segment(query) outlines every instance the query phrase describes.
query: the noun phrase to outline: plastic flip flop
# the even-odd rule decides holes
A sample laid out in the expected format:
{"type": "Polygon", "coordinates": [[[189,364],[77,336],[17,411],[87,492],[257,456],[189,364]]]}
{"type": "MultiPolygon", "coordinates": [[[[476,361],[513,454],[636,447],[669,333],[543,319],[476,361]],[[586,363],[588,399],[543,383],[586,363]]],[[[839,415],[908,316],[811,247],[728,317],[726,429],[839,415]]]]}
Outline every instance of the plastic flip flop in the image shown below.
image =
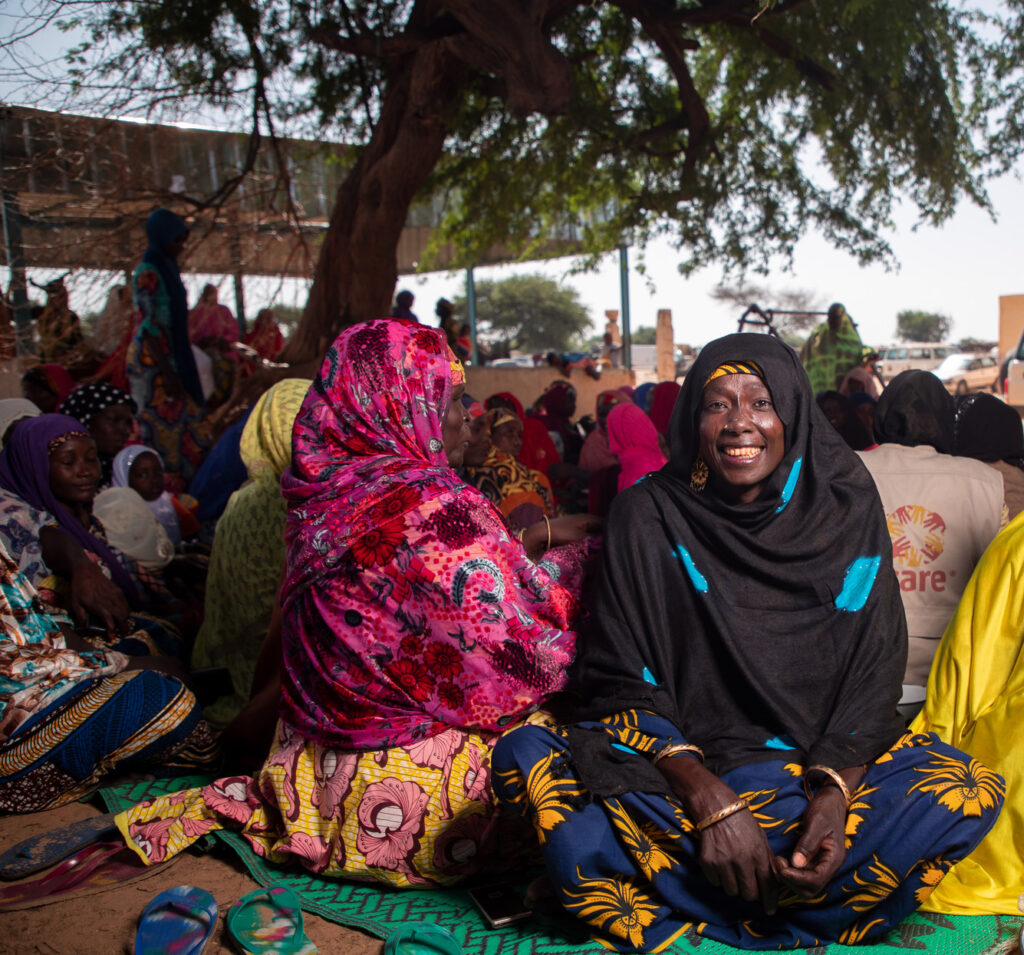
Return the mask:
{"type": "Polygon", "coordinates": [[[283,885],[273,885],[251,892],[239,899],[228,912],[226,922],[228,933],[244,955],[261,955],[265,953],[281,953],[285,955],[314,955],[318,948],[304,933],[304,919],[299,898],[291,888],[283,885]]]}
{"type": "Polygon", "coordinates": [[[51,830],[23,840],[0,855],[0,879],[14,880],[26,877],[58,863],[90,844],[117,834],[113,813],[80,820],[55,830],[51,830]]]}
{"type": "Polygon", "coordinates": [[[383,955],[463,955],[463,950],[451,932],[440,926],[427,923],[403,925],[388,936],[383,949],[383,955]]]}
{"type": "Polygon", "coordinates": [[[141,915],[134,948],[135,955],[199,955],[211,935],[217,920],[217,905],[212,895],[203,889],[189,885],[182,885],[163,891],[152,899],[141,915]]]}
{"type": "Polygon", "coordinates": [[[27,901],[56,897],[82,887],[111,884],[137,874],[142,868],[139,863],[126,848],[122,840],[115,842],[93,843],[75,853],[39,879],[21,883],[0,889],[0,909],[9,906],[17,906],[27,901]]]}

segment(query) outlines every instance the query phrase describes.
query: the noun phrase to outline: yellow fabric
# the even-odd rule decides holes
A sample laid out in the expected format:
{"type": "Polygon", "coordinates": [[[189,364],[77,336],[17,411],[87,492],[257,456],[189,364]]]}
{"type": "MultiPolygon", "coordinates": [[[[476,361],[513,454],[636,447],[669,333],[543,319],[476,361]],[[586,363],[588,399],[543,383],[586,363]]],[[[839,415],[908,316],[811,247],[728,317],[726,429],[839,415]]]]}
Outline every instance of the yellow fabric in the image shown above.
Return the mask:
{"type": "Polygon", "coordinates": [[[252,479],[256,480],[265,476],[279,481],[281,473],[291,464],[291,443],[292,425],[311,383],[309,379],[288,378],[276,383],[258,399],[244,428],[240,442],[240,455],[252,479]]]}
{"type": "Polygon", "coordinates": [[[718,366],[708,377],[705,383],[705,386],[718,378],[735,374],[747,374],[754,375],[763,379],[764,375],[762,369],[754,362],[747,361],[745,362],[736,362],[724,363],[718,366]]]}
{"type": "Polygon", "coordinates": [[[1007,800],[993,829],[969,857],[953,867],[922,907],[928,911],[962,915],[985,914],[1019,914],[1018,899],[1024,889],[1024,513],[994,539],[978,563],[954,615],[943,636],[930,672],[925,706],[911,726],[912,733],[934,732],[944,741],[967,752],[1001,774],[1006,780],[1007,800]]]}
{"type": "Polygon", "coordinates": [[[489,427],[492,432],[505,423],[512,421],[520,421],[517,415],[505,408],[495,408],[489,410],[487,413],[489,423],[489,427]]]}
{"type": "MultiPolygon", "coordinates": [[[[380,751],[341,751],[316,745],[279,722],[275,744],[255,780],[236,776],[139,804],[117,815],[115,822],[127,844],[147,866],[173,858],[205,834],[225,827],[243,833],[259,856],[274,864],[298,864],[324,877],[383,882],[397,888],[454,884],[477,872],[514,871],[539,860],[529,826],[519,817],[501,812],[489,786],[491,749],[499,737],[452,727],[417,744],[380,751]]],[[[528,717],[526,723],[551,726],[551,716],[539,710],[528,717]]]]}
{"type": "Polygon", "coordinates": [[[236,717],[249,698],[257,658],[273,612],[285,559],[284,529],[287,510],[280,489],[280,475],[291,462],[291,437],[293,424],[311,381],[303,379],[286,379],[272,386],[258,401],[244,429],[239,448],[251,480],[232,495],[216,528],[206,585],[205,616],[192,653],[193,667],[228,667],[234,692],[205,707],[204,716],[214,729],[222,729],[236,717]]]}

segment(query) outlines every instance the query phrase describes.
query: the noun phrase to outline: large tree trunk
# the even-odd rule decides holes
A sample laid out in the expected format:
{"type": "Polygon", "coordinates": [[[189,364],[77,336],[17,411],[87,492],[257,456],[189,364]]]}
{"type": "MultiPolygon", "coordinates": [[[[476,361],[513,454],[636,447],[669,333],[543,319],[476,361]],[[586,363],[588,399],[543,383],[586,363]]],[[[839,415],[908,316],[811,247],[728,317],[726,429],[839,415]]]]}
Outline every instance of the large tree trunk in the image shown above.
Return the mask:
{"type": "MultiPolygon", "coordinates": [[[[394,38],[406,51],[390,60],[392,69],[382,100],[382,113],[367,147],[340,187],[301,322],[281,357],[292,362],[320,357],[340,330],[354,323],[388,315],[397,275],[396,250],[411,204],[441,156],[445,140],[472,73],[480,73],[500,79],[510,110],[521,115],[535,110],[549,115],[564,111],[568,103],[572,77],[570,63],[549,41],[550,18],[561,16],[574,5],[563,0],[449,0],[423,0],[415,5],[405,37],[394,38]],[[429,37],[429,28],[443,21],[443,29],[429,37]]],[[[353,53],[358,41],[323,38],[326,45],[353,53]]]]}
{"type": "Polygon", "coordinates": [[[445,42],[428,44],[396,63],[383,98],[382,113],[368,145],[340,187],[314,275],[314,280],[301,322],[289,342],[283,357],[292,362],[321,356],[341,329],[354,323],[388,315],[397,275],[396,250],[411,204],[441,156],[448,128],[460,101],[467,71],[463,63],[451,54],[445,42]]]}

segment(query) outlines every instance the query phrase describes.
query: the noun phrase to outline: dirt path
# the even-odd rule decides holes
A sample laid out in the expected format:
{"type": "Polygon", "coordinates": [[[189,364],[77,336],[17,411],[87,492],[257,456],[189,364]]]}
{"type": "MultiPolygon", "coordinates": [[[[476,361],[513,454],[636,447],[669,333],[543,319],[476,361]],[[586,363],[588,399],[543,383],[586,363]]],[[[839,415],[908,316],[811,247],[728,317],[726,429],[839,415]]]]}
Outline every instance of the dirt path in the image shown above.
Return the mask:
{"type": "MultiPolygon", "coordinates": [[[[81,891],[34,908],[0,912],[0,952],[15,955],[108,955],[133,952],[138,917],[150,899],[161,891],[179,884],[193,884],[208,890],[217,901],[220,916],[212,938],[203,953],[238,953],[224,934],[224,916],[232,903],[258,885],[241,866],[223,856],[185,854],[140,881],[81,891]]],[[[32,815],[0,817],[0,853],[28,836],[100,813],[100,809],[78,802],[58,809],[32,815]]],[[[335,924],[305,912],[306,932],[322,953],[344,953],[348,955],[380,955],[383,942],[373,937],[335,924]]]]}

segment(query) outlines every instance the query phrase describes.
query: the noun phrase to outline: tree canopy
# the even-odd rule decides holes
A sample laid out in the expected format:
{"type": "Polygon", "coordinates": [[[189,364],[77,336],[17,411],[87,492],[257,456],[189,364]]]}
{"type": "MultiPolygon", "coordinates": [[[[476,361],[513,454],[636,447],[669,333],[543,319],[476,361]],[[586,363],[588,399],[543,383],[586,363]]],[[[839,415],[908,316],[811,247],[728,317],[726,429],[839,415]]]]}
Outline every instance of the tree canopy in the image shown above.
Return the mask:
{"type": "Polygon", "coordinates": [[[384,314],[396,280],[395,249],[412,200],[432,196],[444,215],[438,241],[453,242],[463,264],[474,264],[495,240],[525,256],[555,237],[591,253],[667,234],[679,247],[683,272],[712,263],[764,270],[774,255],[790,256],[798,238],[812,228],[863,262],[892,257],[884,236],[897,201],[909,198],[925,222],[943,222],[963,198],[988,207],[985,179],[1006,172],[1020,156],[1024,92],[1024,0],[1004,0],[998,15],[938,0],[456,0],[191,0],[187,5],[136,0],[40,0],[41,7],[87,37],[68,58],[75,91],[100,93],[108,110],[188,113],[200,102],[248,117],[254,149],[277,130],[340,138],[358,148],[338,195],[302,324],[290,344],[297,352],[316,353],[343,324],[384,314]]]}
{"type": "MultiPolygon", "coordinates": [[[[521,275],[498,281],[482,280],[475,283],[476,306],[478,318],[478,333],[486,342],[497,344],[499,353],[508,354],[512,349],[529,353],[563,352],[570,351],[580,344],[590,327],[590,319],[575,290],[540,275],[521,275]]],[[[454,302],[457,314],[464,315],[466,307],[465,297],[460,297],[454,302]]]]}
{"type": "Polygon", "coordinates": [[[942,342],[946,340],[952,328],[953,323],[951,318],[945,315],[917,310],[905,310],[897,313],[897,335],[901,341],[932,342],[942,342]]]}
{"type": "Polygon", "coordinates": [[[641,326],[631,331],[631,344],[636,345],[655,345],[657,342],[657,328],[653,326],[641,326]]]}

